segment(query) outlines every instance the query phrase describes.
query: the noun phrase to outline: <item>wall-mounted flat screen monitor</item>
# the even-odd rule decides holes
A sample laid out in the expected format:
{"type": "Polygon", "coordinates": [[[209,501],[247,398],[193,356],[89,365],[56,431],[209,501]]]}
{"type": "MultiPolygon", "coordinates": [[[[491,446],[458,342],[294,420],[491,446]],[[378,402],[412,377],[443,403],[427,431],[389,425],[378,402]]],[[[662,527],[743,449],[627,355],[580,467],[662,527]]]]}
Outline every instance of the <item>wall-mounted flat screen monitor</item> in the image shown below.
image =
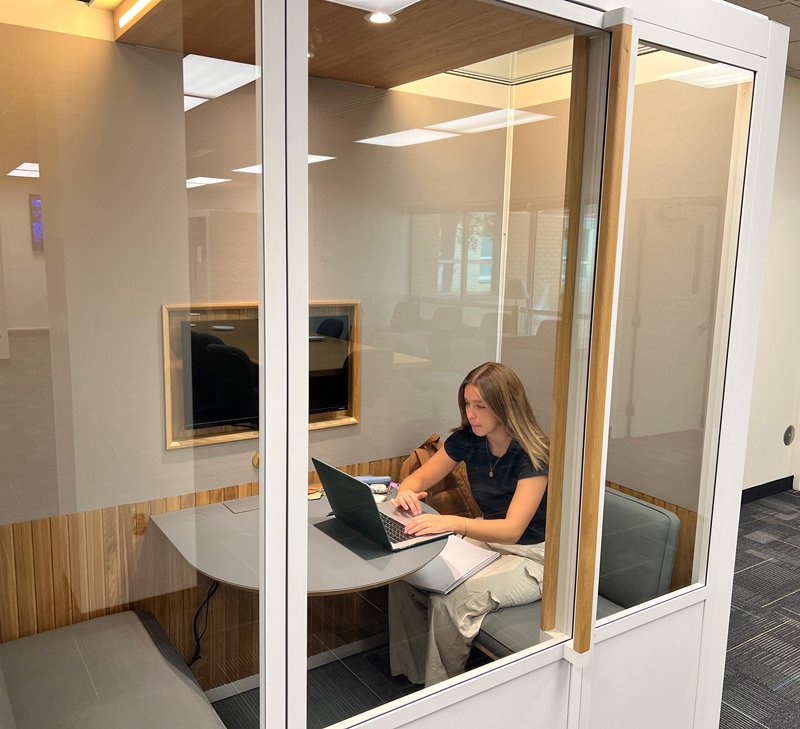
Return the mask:
{"type": "Polygon", "coordinates": [[[184,411],[184,426],[187,430],[232,425],[258,428],[258,319],[231,319],[225,320],[182,321],[181,326],[183,361],[184,411]]]}
{"type": "Polygon", "coordinates": [[[345,315],[319,316],[309,315],[309,413],[314,414],[346,411],[350,406],[350,317],[345,315]]]}

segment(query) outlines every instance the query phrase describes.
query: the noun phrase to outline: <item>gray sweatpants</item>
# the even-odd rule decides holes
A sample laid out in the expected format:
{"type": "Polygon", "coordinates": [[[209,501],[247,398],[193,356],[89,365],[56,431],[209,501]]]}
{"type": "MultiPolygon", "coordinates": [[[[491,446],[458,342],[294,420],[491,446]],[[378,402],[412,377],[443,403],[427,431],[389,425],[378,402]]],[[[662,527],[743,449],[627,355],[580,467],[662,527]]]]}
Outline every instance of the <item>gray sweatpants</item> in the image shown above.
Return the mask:
{"type": "Polygon", "coordinates": [[[399,580],[389,586],[389,623],[391,671],[393,675],[405,674],[411,682],[429,686],[463,672],[474,639],[486,614],[501,607],[527,604],[540,599],[544,567],[544,543],[533,545],[507,545],[469,540],[478,545],[499,552],[501,557],[446,595],[426,592],[399,580]]]}

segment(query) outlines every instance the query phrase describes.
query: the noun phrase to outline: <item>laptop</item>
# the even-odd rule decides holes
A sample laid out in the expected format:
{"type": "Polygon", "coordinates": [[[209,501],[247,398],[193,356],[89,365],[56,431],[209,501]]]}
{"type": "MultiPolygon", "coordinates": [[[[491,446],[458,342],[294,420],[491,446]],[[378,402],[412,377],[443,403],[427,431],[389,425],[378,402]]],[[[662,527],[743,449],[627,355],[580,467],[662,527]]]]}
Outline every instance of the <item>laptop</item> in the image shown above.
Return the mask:
{"type": "Polygon", "coordinates": [[[404,533],[405,526],[412,517],[411,513],[394,507],[389,500],[380,504],[376,503],[369,486],[355,478],[319,460],[311,458],[315,467],[335,517],[370,540],[387,549],[396,551],[445,538],[454,532],[450,531],[417,537],[404,533]]]}

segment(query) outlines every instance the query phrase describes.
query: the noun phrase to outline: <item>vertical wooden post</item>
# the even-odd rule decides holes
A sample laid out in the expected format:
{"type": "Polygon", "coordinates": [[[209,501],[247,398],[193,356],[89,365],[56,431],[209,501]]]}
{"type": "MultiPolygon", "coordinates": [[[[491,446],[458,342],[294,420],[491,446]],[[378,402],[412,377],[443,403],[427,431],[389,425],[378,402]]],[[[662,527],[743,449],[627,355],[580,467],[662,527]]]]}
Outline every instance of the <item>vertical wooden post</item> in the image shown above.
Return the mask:
{"type": "Polygon", "coordinates": [[[613,27],[601,205],[598,229],[595,298],[592,319],[583,479],[580,521],[574,640],[574,649],[578,654],[590,650],[594,618],[594,600],[599,507],[604,488],[602,473],[605,439],[605,418],[616,262],[622,200],[624,147],[631,58],[632,26],[621,24],[613,27]]]}
{"type": "Polygon", "coordinates": [[[541,620],[541,630],[548,631],[555,628],[563,490],[563,480],[570,364],[570,352],[579,239],[581,230],[581,196],[589,49],[589,37],[576,35],[573,40],[573,51],[565,198],[568,221],[566,260],[566,273],[561,296],[560,316],[557,324],[554,365],[554,374],[546,532],[546,545],[541,620]]]}

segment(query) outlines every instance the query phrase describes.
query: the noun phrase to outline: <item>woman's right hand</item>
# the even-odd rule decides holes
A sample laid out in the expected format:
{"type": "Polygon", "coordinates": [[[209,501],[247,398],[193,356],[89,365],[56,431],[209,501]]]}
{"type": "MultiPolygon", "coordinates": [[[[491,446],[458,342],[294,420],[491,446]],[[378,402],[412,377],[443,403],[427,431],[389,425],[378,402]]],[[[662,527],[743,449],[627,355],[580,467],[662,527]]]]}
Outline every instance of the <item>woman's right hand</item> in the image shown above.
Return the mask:
{"type": "Polygon", "coordinates": [[[410,489],[403,489],[397,492],[396,497],[390,501],[395,507],[404,509],[411,512],[415,516],[421,514],[422,510],[420,500],[427,496],[426,490],[418,493],[410,489]]]}

